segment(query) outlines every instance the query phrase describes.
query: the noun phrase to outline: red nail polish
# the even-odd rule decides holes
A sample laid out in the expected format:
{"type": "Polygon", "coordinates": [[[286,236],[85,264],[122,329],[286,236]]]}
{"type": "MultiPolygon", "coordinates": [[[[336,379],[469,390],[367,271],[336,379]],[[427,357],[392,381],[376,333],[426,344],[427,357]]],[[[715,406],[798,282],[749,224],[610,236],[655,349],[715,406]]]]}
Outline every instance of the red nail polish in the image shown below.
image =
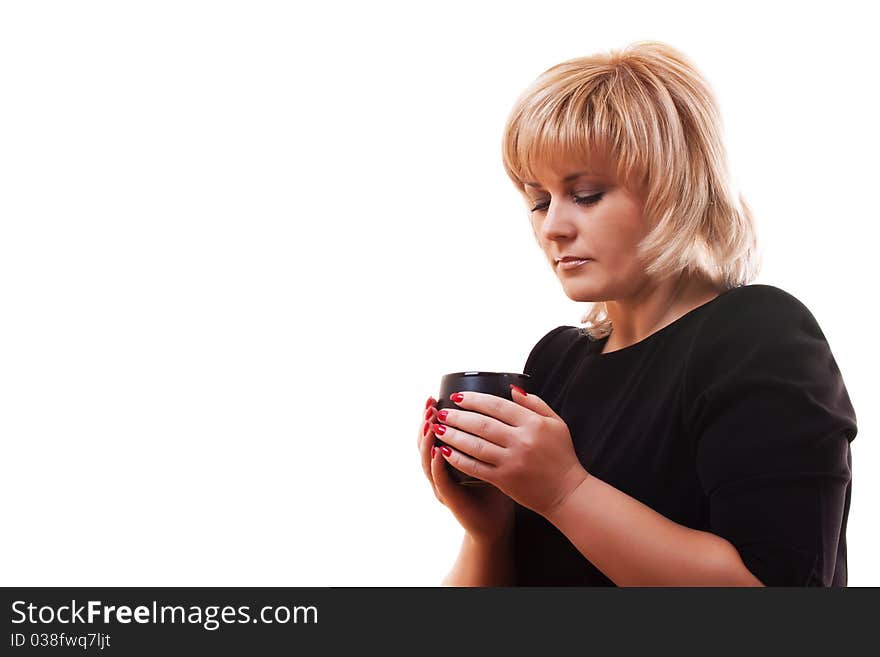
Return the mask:
{"type": "Polygon", "coordinates": [[[426,410],[429,406],[432,406],[435,402],[435,401],[432,396],[431,397],[430,395],[425,404],[425,406],[426,410]]]}
{"type": "Polygon", "coordinates": [[[431,426],[433,430],[436,434],[441,436],[445,434],[446,430],[446,426],[439,424],[435,423],[431,426]]]}
{"type": "Polygon", "coordinates": [[[450,396],[451,401],[458,403],[459,402],[463,401],[464,398],[462,393],[455,393],[450,396]]]}
{"type": "Polygon", "coordinates": [[[431,416],[432,415],[434,410],[433,407],[429,407],[425,412],[424,419],[428,420],[431,416]]]}
{"type": "Polygon", "coordinates": [[[525,390],[520,387],[513,384],[510,384],[511,389],[513,389],[520,393],[521,395],[526,396],[527,396],[527,394],[525,390]]]}
{"type": "Polygon", "coordinates": [[[425,422],[423,429],[423,436],[425,436],[428,434],[431,422],[425,422]]]}
{"type": "Polygon", "coordinates": [[[448,411],[449,410],[445,409],[438,412],[437,417],[441,422],[445,422],[447,418],[448,414],[448,411]]]}
{"type": "Polygon", "coordinates": [[[452,452],[450,448],[449,447],[444,445],[440,447],[441,453],[442,451],[445,456],[450,456],[452,452]]]}
{"type": "Polygon", "coordinates": [[[437,449],[436,446],[432,446],[431,454],[431,458],[434,459],[436,454],[437,449]]]}

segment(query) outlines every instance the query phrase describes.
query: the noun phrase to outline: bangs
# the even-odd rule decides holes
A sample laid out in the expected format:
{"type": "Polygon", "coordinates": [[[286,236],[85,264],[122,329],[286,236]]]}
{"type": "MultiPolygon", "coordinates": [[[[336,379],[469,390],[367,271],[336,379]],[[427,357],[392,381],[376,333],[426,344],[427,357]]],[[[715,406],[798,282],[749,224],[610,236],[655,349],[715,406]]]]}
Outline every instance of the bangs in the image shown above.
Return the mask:
{"type": "Polygon", "coordinates": [[[539,90],[529,90],[521,97],[508,121],[503,141],[502,158],[507,175],[520,190],[524,191],[524,182],[537,180],[537,170],[547,170],[562,173],[565,167],[575,165],[611,177],[631,189],[638,189],[643,168],[630,154],[638,150],[627,148],[624,140],[627,132],[621,124],[622,117],[606,102],[611,84],[607,77],[598,77],[589,83],[579,80],[579,85],[562,78],[549,87],[539,90]]]}

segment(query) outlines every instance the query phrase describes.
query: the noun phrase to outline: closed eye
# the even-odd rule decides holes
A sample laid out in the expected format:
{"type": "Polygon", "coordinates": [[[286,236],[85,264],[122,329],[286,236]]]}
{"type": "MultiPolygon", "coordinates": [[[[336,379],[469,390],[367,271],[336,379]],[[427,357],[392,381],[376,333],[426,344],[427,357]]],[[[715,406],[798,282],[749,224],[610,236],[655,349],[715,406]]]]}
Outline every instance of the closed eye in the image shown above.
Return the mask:
{"type": "MultiPolygon", "coordinates": [[[[580,205],[588,206],[596,204],[603,196],[603,193],[597,194],[585,197],[575,196],[573,197],[576,203],[580,205]]],[[[537,205],[531,209],[531,212],[539,212],[544,211],[548,207],[549,203],[544,203],[537,205]]]]}

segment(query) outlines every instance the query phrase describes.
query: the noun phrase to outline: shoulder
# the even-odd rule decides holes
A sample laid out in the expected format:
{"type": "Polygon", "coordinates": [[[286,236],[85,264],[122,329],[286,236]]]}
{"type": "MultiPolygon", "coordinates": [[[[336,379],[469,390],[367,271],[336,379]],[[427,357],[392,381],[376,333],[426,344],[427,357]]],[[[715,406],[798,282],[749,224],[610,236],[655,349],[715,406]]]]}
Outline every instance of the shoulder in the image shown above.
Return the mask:
{"type": "Polygon", "coordinates": [[[563,325],[552,329],[539,339],[532,350],[543,351],[549,347],[557,347],[563,342],[567,342],[580,336],[580,328],[573,326],[563,325]]]}
{"type": "Polygon", "coordinates": [[[530,351],[523,372],[527,374],[534,375],[538,370],[543,369],[544,365],[553,360],[574,340],[578,339],[581,334],[579,327],[563,325],[555,327],[540,338],[530,351]]]}
{"type": "Polygon", "coordinates": [[[753,284],[730,289],[720,295],[716,300],[708,317],[716,323],[738,322],[759,317],[765,318],[765,322],[780,321],[795,318],[812,318],[812,314],[806,306],[792,294],[778,287],[765,284],[753,284]]]}
{"type": "Polygon", "coordinates": [[[826,338],[810,310],[797,297],[771,285],[750,285],[730,290],[718,297],[693,337],[687,360],[683,383],[686,400],[690,400],[692,416],[712,407],[746,408],[744,399],[753,398],[751,414],[770,413],[771,407],[791,418],[809,419],[816,428],[835,414],[842,419],[847,431],[851,431],[854,416],[841,374],[826,338]]]}
{"type": "Polygon", "coordinates": [[[825,338],[812,312],[795,296],[779,287],[763,284],[752,284],[728,290],[715,299],[694,336],[690,354],[699,358],[707,356],[707,352],[736,348],[754,348],[764,345],[794,344],[800,342],[817,340],[825,343],[825,338]]]}
{"type": "MultiPolygon", "coordinates": [[[[777,287],[769,285],[748,285],[726,291],[714,301],[693,336],[686,360],[686,386],[695,394],[723,385],[728,386],[736,382],[753,384],[764,379],[803,379],[807,372],[801,372],[793,377],[795,369],[827,367],[832,359],[827,342],[813,315],[796,297],[777,287]]],[[[809,375],[820,376],[819,370],[809,375]]]]}

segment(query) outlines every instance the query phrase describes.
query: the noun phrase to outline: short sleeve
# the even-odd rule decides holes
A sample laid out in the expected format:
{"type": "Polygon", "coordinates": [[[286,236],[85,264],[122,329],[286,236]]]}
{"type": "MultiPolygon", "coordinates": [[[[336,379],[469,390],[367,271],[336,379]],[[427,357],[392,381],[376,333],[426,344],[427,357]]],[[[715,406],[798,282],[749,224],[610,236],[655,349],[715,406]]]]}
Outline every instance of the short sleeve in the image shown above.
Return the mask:
{"type": "Polygon", "coordinates": [[[555,337],[565,330],[572,327],[564,326],[558,326],[550,331],[541,338],[530,351],[523,369],[523,373],[529,375],[532,380],[532,391],[540,397],[543,393],[544,380],[552,364],[552,356],[554,352],[552,345],[555,337]]]}
{"type": "Polygon", "coordinates": [[[797,298],[773,286],[754,285],[729,291],[711,309],[691,345],[683,388],[686,427],[693,440],[697,474],[706,498],[709,530],[734,544],[747,568],[767,586],[831,586],[838,566],[845,572],[845,563],[836,564],[837,554],[845,555],[845,530],[851,491],[851,443],[857,432],[856,417],[840,372],[823,333],[809,310],[797,298]]]}

